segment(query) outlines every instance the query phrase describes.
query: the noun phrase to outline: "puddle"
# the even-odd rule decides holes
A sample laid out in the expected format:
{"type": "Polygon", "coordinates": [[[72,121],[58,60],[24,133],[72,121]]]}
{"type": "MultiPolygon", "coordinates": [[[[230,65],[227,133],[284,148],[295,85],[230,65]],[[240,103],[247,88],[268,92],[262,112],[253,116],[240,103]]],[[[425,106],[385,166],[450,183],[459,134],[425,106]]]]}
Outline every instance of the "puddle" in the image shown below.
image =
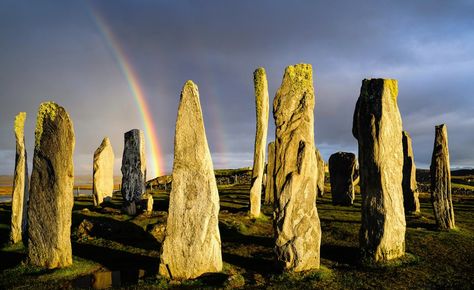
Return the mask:
{"type": "Polygon", "coordinates": [[[136,270],[116,271],[104,271],[92,273],[92,274],[80,277],[73,281],[72,284],[73,288],[100,289],[105,289],[118,287],[122,286],[127,285],[137,284],[139,279],[143,278],[145,275],[145,271],[141,269],[136,270]]]}

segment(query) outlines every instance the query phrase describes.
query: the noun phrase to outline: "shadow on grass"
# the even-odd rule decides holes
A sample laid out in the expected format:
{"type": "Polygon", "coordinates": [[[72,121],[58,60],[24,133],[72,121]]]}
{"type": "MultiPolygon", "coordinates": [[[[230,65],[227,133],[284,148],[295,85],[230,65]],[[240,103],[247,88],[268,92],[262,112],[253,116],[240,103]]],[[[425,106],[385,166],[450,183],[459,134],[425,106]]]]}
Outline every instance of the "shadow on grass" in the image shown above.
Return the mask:
{"type": "Polygon", "coordinates": [[[336,262],[340,264],[347,264],[353,266],[357,266],[360,262],[361,257],[359,249],[356,247],[343,246],[335,245],[321,245],[321,258],[329,260],[336,262]]]}
{"type": "Polygon", "coordinates": [[[225,262],[241,268],[265,275],[271,274],[276,272],[276,269],[274,265],[274,261],[271,259],[266,259],[262,257],[244,257],[239,255],[228,253],[223,253],[223,261],[225,262]]]}
{"type": "Polygon", "coordinates": [[[269,237],[245,235],[241,233],[235,228],[228,225],[222,222],[219,222],[219,230],[221,235],[221,239],[223,242],[238,243],[244,245],[257,245],[267,247],[273,247],[273,239],[269,237]]]}
{"type": "Polygon", "coordinates": [[[0,262],[1,260],[0,267],[0,271],[2,271],[6,269],[15,267],[19,265],[20,263],[26,259],[26,254],[23,253],[13,252],[0,251],[0,262]]]}
{"type": "Polygon", "coordinates": [[[357,220],[346,220],[338,219],[324,218],[320,217],[320,221],[323,222],[331,223],[334,222],[348,223],[353,224],[361,224],[361,221],[357,220]]]}

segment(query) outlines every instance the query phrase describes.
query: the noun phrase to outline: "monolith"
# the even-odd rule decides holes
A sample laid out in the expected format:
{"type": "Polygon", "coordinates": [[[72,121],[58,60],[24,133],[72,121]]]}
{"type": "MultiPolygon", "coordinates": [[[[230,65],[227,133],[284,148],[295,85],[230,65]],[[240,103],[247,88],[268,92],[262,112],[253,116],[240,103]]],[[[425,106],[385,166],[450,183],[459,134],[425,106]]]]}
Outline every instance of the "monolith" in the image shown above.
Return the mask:
{"type": "Polygon", "coordinates": [[[276,94],[273,104],[273,110],[276,129],[275,152],[275,209],[274,218],[275,248],[276,258],[278,266],[287,271],[301,271],[318,268],[320,264],[321,227],[316,207],[316,186],[317,168],[314,141],[314,114],[315,99],[311,64],[298,64],[286,68],[281,85],[276,94]]]}
{"type": "Polygon", "coordinates": [[[319,197],[323,197],[324,193],[325,169],[324,171],[325,166],[324,161],[321,155],[319,150],[316,148],[315,152],[316,156],[317,168],[317,196],[319,197]]]}
{"type": "Polygon", "coordinates": [[[93,163],[93,191],[94,205],[97,206],[103,203],[104,199],[108,197],[112,199],[114,184],[113,178],[114,160],[115,156],[109,138],[105,137],[100,145],[96,150],[94,154],[93,163]]]}
{"type": "Polygon", "coordinates": [[[358,141],[360,180],[360,187],[362,198],[362,222],[360,232],[360,245],[363,256],[369,260],[382,261],[393,259],[404,255],[405,249],[405,235],[406,227],[403,203],[402,181],[403,169],[402,122],[397,103],[398,88],[396,80],[384,79],[365,79],[362,83],[361,91],[356,106],[353,125],[353,135],[358,141]]]}
{"type": "Polygon", "coordinates": [[[266,75],[264,68],[258,68],[254,73],[254,85],[256,104],[256,131],[254,149],[254,160],[250,192],[250,216],[255,218],[260,216],[261,207],[262,185],[262,180],[264,171],[265,159],[265,153],[268,127],[269,105],[268,87],[266,75]]]}
{"type": "Polygon", "coordinates": [[[26,118],[26,112],[21,112],[16,115],[14,122],[14,132],[16,140],[16,145],[15,166],[12,197],[11,214],[11,222],[10,243],[16,243],[22,240],[26,241],[27,211],[29,183],[28,179],[27,158],[27,154],[25,145],[24,126],[26,118]]]}
{"type": "Polygon", "coordinates": [[[435,218],[438,228],[443,230],[455,228],[455,223],[454,214],[451,191],[451,178],[449,152],[448,143],[447,126],[444,124],[435,127],[435,140],[430,169],[431,181],[431,199],[434,211],[435,218]]]}
{"type": "Polygon", "coordinates": [[[222,270],[221,240],[218,226],[219,198],[212,162],[205,131],[199,96],[198,87],[191,81],[187,81],[182,89],[175,130],[174,151],[174,159],[172,177],[173,181],[171,190],[166,232],[161,251],[159,273],[164,276],[174,279],[191,279],[209,272],[218,272],[222,270]]]}
{"type": "Polygon", "coordinates": [[[127,212],[134,212],[128,208],[135,208],[136,203],[140,202],[142,196],[145,192],[146,172],[145,141],[143,132],[137,129],[133,129],[124,134],[124,146],[121,170],[122,174],[122,188],[121,190],[122,196],[125,201],[125,208],[127,212]]]}
{"type": "Polygon", "coordinates": [[[338,152],[331,155],[329,159],[329,166],[332,201],[333,205],[341,205],[348,206],[353,204],[355,198],[354,187],[354,176],[357,162],[356,157],[353,153],[347,152],[338,152]]]}
{"type": "Polygon", "coordinates": [[[40,105],[37,120],[35,135],[35,143],[28,212],[28,258],[30,263],[34,265],[49,268],[65,267],[72,264],[72,257],[70,233],[73,202],[73,190],[74,176],[73,155],[75,143],[73,124],[66,110],[53,102],[45,102],[40,105]]]}
{"type": "Polygon", "coordinates": [[[407,131],[403,131],[402,136],[404,160],[403,165],[403,179],[402,183],[404,204],[404,208],[406,213],[411,212],[413,213],[420,212],[420,206],[418,196],[416,176],[416,168],[412,146],[412,141],[410,136],[407,131]]]}
{"type": "Polygon", "coordinates": [[[267,174],[265,190],[265,198],[264,200],[265,204],[273,204],[274,202],[274,179],[275,157],[275,142],[270,142],[268,145],[268,153],[267,174]]]}

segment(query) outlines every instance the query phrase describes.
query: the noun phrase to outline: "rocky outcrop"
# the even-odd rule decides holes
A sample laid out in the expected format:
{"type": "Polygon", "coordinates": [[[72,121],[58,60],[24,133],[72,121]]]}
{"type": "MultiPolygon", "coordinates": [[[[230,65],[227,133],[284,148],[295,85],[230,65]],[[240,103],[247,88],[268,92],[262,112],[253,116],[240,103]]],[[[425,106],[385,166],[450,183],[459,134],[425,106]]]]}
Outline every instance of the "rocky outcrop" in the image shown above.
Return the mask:
{"type": "Polygon", "coordinates": [[[140,202],[142,196],[145,192],[146,172],[145,141],[143,132],[137,129],[133,129],[124,134],[124,147],[121,170],[122,174],[122,186],[121,190],[122,196],[125,201],[125,208],[128,208],[127,212],[132,213],[135,206],[130,204],[140,202]]]}
{"type": "Polygon", "coordinates": [[[435,127],[435,140],[430,169],[431,181],[431,199],[434,211],[435,220],[438,227],[440,229],[446,230],[455,228],[455,223],[451,189],[451,176],[449,154],[448,141],[447,126],[444,124],[435,127]]]}
{"type": "Polygon", "coordinates": [[[27,162],[27,154],[25,145],[24,126],[26,118],[26,112],[21,112],[16,115],[14,123],[14,132],[16,140],[16,145],[15,166],[13,186],[11,210],[11,222],[10,243],[17,243],[23,240],[26,244],[27,209],[29,194],[29,186],[27,162]]]}
{"type": "Polygon", "coordinates": [[[94,154],[93,165],[93,191],[94,205],[97,206],[103,203],[104,198],[112,198],[113,195],[114,183],[113,177],[114,163],[115,156],[109,138],[105,137],[100,145],[97,149],[94,154]]]}
{"type": "Polygon", "coordinates": [[[265,160],[265,153],[268,127],[269,105],[268,87],[266,75],[264,68],[258,68],[254,73],[254,84],[256,103],[256,130],[254,150],[254,160],[250,193],[250,216],[255,218],[260,216],[261,207],[262,185],[262,181],[264,172],[265,160]]]}
{"type": "Polygon", "coordinates": [[[320,267],[320,254],[321,232],[320,223],[316,207],[316,186],[317,168],[314,141],[314,110],[315,100],[311,65],[305,64],[286,67],[281,85],[276,94],[273,104],[273,110],[276,128],[275,151],[275,211],[274,215],[275,249],[278,266],[287,271],[303,271],[320,267]]]}
{"type": "Polygon", "coordinates": [[[161,251],[159,273],[164,276],[174,279],[191,279],[209,272],[218,272],[222,270],[221,240],[218,225],[219,203],[219,197],[213,169],[213,165],[206,136],[197,86],[191,81],[187,81],[182,89],[175,130],[173,176],[173,183],[171,192],[166,231],[161,251]]]}
{"type": "Polygon", "coordinates": [[[274,181],[275,159],[275,142],[270,142],[268,145],[268,157],[267,174],[265,190],[265,198],[264,200],[265,204],[273,204],[274,202],[274,181]]]}
{"type": "Polygon", "coordinates": [[[319,150],[316,148],[315,152],[316,156],[317,168],[317,195],[318,197],[322,197],[324,196],[324,192],[325,172],[325,166],[324,161],[321,155],[319,150]]]}
{"type": "Polygon", "coordinates": [[[356,167],[357,162],[356,158],[354,154],[349,152],[338,152],[331,155],[329,159],[330,182],[331,186],[332,202],[335,205],[341,205],[348,206],[353,204],[355,198],[354,187],[354,178],[356,167]]]}
{"type": "Polygon", "coordinates": [[[353,127],[353,135],[358,140],[360,180],[360,186],[362,198],[362,222],[360,232],[360,246],[364,256],[375,261],[383,261],[393,259],[404,255],[405,249],[405,235],[406,227],[403,200],[402,184],[403,168],[402,122],[397,103],[398,88],[396,80],[382,79],[365,79],[362,83],[360,95],[355,108],[353,127]]]}
{"type": "Polygon", "coordinates": [[[403,169],[403,179],[402,183],[404,203],[404,208],[406,213],[410,212],[415,213],[420,212],[420,205],[418,197],[417,185],[416,176],[416,168],[415,164],[411,138],[407,131],[403,131],[402,134],[403,152],[404,156],[403,169]]]}
{"type": "Polygon", "coordinates": [[[35,146],[31,179],[30,196],[28,212],[28,259],[31,264],[38,266],[49,268],[65,267],[72,264],[72,256],[70,234],[73,202],[73,188],[74,178],[73,155],[75,143],[75,136],[72,122],[65,109],[52,102],[41,103],[39,109],[35,133],[35,146]]]}

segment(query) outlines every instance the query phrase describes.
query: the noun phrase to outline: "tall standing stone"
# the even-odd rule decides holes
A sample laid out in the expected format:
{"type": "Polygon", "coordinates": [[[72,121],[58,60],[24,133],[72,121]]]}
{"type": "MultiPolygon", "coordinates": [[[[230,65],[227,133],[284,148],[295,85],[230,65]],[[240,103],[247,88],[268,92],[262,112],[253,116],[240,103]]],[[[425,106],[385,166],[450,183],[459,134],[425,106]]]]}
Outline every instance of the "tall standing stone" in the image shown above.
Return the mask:
{"type": "Polygon", "coordinates": [[[105,137],[100,146],[96,150],[94,154],[93,165],[93,189],[94,205],[97,206],[103,203],[104,198],[112,198],[113,194],[114,182],[113,178],[114,162],[115,156],[109,138],[105,137]]]}
{"type": "Polygon", "coordinates": [[[173,179],[165,237],[162,245],[159,270],[160,274],[173,279],[191,279],[209,272],[218,272],[222,270],[221,242],[218,225],[219,203],[219,198],[216,181],[213,169],[213,165],[207,141],[199,97],[198,87],[191,81],[187,81],[184,86],[181,95],[176,124],[174,147],[173,179]]]}
{"type": "Polygon", "coordinates": [[[353,135],[358,140],[360,180],[360,184],[362,199],[362,222],[360,232],[360,244],[363,255],[367,258],[376,261],[383,261],[393,259],[404,255],[405,249],[405,237],[406,225],[403,204],[402,178],[403,170],[402,122],[397,103],[398,88],[396,80],[384,79],[365,79],[362,83],[361,91],[354,114],[353,135]]]}
{"type": "Polygon", "coordinates": [[[262,185],[262,180],[264,171],[265,159],[265,151],[267,136],[269,112],[269,104],[268,87],[266,75],[264,68],[258,68],[254,73],[254,84],[256,103],[256,130],[254,150],[254,160],[250,192],[250,216],[255,218],[260,216],[261,207],[262,185]]]}
{"type": "Polygon", "coordinates": [[[355,198],[354,187],[354,178],[356,167],[357,162],[356,158],[354,154],[349,152],[338,152],[331,155],[329,159],[329,166],[332,201],[333,205],[341,205],[348,206],[353,204],[355,198]]]}
{"type": "Polygon", "coordinates": [[[451,191],[451,178],[449,152],[448,143],[447,126],[444,124],[435,127],[435,138],[431,164],[430,168],[431,182],[431,199],[433,206],[434,214],[438,228],[443,229],[451,229],[455,228],[454,210],[453,207],[451,191]]]}
{"type": "Polygon", "coordinates": [[[270,142],[268,145],[268,157],[267,174],[265,190],[265,204],[273,204],[274,202],[274,181],[275,159],[275,142],[270,142]]]}
{"type": "Polygon", "coordinates": [[[316,206],[316,186],[317,168],[314,141],[314,113],[315,99],[311,64],[298,64],[286,68],[281,85],[277,92],[273,103],[273,107],[276,129],[275,149],[276,153],[275,164],[275,212],[274,216],[275,248],[277,263],[282,269],[289,271],[301,271],[318,268],[320,263],[321,228],[316,206]]]}
{"type": "Polygon", "coordinates": [[[410,135],[405,131],[402,132],[403,140],[402,138],[403,146],[404,159],[403,166],[403,177],[402,186],[403,190],[404,206],[405,212],[420,212],[420,206],[418,196],[416,176],[416,168],[412,146],[412,141],[410,135]]]}
{"type": "Polygon", "coordinates": [[[14,132],[16,140],[16,145],[15,166],[13,186],[12,201],[11,227],[10,238],[11,243],[16,243],[26,239],[27,213],[27,209],[29,189],[27,161],[27,154],[25,145],[24,126],[26,118],[26,112],[21,112],[16,115],[14,123],[14,132]]]}
{"type": "MultiPolygon", "coordinates": [[[[135,208],[136,204],[140,201],[142,196],[145,192],[146,172],[145,140],[143,132],[137,129],[133,129],[124,134],[124,147],[121,170],[122,174],[122,187],[121,192],[126,204],[126,208],[135,208]]],[[[133,214],[134,210],[129,210],[133,214]]]]}
{"type": "Polygon", "coordinates": [[[28,211],[28,258],[30,263],[34,265],[49,268],[65,267],[72,264],[72,257],[70,233],[73,202],[73,190],[74,176],[73,155],[75,144],[75,138],[73,124],[66,110],[53,102],[45,102],[40,105],[37,120],[35,135],[35,146],[31,179],[30,196],[28,211]]]}
{"type": "Polygon", "coordinates": [[[315,152],[316,156],[317,168],[317,196],[319,197],[323,197],[324,193],[325,169],[324,171],[325,166],[324,161],[321,155],[319,150],[316,148],[315,152]]]}

